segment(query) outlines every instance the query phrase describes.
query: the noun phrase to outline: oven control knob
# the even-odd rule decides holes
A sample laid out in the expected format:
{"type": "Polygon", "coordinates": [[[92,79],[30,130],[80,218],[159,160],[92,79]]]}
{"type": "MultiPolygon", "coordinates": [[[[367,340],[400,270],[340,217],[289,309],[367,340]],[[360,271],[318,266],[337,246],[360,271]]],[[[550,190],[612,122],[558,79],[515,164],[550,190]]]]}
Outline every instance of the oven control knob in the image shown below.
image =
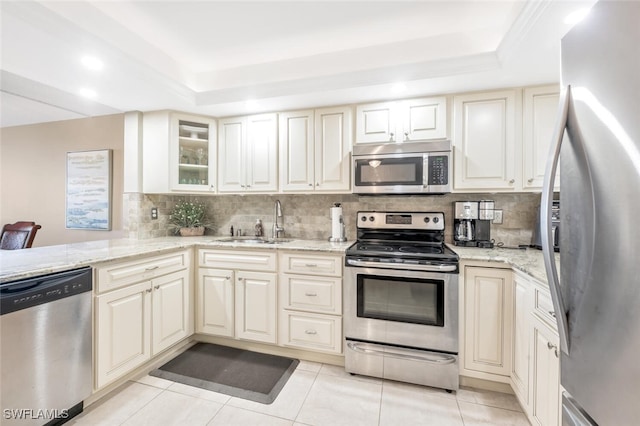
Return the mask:
{"type": "Polygon", "coordinates": [[[430,222],[430,218],[429,217],[425,217],[424,220],[425,223],[429,223],[430,222]]]}
{"type": "Polygon", "coordinates": [[[373,222],[375,220],[374,216],[370,216],[369,219],[369,221],[373,222]]]}
{"type": "Polygon", "coordinates": [[[438,217],[434,217],[433,220],[434,223],[438,223],[439,222],[439,218],[438,217]]]}

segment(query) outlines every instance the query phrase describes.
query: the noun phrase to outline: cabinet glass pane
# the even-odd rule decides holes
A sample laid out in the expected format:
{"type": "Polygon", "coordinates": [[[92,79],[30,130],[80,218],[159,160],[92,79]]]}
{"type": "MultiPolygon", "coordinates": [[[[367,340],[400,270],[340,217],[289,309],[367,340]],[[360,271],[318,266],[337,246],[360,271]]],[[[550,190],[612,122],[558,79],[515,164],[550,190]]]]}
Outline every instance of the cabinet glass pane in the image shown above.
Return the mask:
{"type": "Polygon", "coordinates": [[[179,139],[178,143],[179,147],[178,156],[179,172],[178,174],[179,184],[198,185],[208,185],[209,153],[209,126],[205,124],[179,120],[179,139]]]}

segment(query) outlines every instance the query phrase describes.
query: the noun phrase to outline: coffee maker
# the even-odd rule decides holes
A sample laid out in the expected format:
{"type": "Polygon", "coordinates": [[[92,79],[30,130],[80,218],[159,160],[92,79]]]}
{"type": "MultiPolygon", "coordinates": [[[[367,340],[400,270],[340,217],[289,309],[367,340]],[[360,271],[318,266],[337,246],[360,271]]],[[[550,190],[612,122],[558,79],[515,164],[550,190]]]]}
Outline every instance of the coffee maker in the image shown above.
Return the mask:
{"type": "Polygon", "coordinates": [[[490,236],[490,226],[494,216],[495,201],[485,200],[477,201],[454,202],[454,245],[459,246],[489,248],[493,247],[493,243],[490,236]]]}

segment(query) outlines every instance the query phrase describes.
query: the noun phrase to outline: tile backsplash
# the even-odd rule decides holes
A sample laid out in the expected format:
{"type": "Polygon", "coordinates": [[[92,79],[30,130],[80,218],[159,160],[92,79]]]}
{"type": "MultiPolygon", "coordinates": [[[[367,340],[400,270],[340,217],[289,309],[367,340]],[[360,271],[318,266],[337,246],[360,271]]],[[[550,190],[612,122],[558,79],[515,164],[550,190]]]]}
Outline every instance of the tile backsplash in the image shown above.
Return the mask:
{"type": "Polygon", "coordinates": [[[266,236],[270,236],[274,215],[274,204],[277,199],[281,201],[284,219],[285,236],[289,238],[314,239],[327,239],[331,233],[330,208],[335,203],[342,203],[348,241],[354,241],[356,237],[355,219],[357,211],[366,210],[397,211],[441,211],[445,213],[446,226],[445,237],[447,242],[451,243],[453,232],[453,202],[486,199],[495,201],[495,208],[503,210],[503,224],[492,224],[491,235],[494,240],[508,246],[530,243],[540,199],[540,193],[494,194],[451,194],[431,196],[360,196],[349,194],[321,194],[299,195],[284,194],[270,195],[223,195],[201,196],[191,195],[181,196],[131,193],[124,195],[125,233],[128,237],[142,239],[172,235],[167,225],[170,212],[176,202],[183,200],[197,200],[205,203],[214,227],[207,230],[207,235],[224,236],[230,235],[230,227],[242,230],[244,235],[253,235],[256,220],[261,218],[266,236]],[[151,220],[151,207],[158,207],[159,219],[151,220]]]}

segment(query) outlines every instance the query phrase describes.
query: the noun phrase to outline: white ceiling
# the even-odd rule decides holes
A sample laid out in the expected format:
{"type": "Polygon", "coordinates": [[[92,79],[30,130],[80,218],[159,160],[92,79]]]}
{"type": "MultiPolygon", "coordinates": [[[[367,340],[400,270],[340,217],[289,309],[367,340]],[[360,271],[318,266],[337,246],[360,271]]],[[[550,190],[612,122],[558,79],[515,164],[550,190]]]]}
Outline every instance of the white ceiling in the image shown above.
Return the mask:
{"type": "Polygon", "coordinates": [[[534,0],[364,1],[98,1],[4,1],[0,2],[1,23],[0,126],[10,126],[115,113],[120,111],[172,109],[215,116],[225,116],[513,86],[559,82],[559,40],[570,27],[562,21],[569,12],[594,4],[595,0],[548,1],[534,0]],[[96,56],[105,63],[101,71],[89,71],[80,62],[84,55],[96,56]],[[90,88],[98,94],[92,101],[78,95],[80,88],[90,88]],[[404,82],[404,91],[393,91],[397,82],[404,82]]]}

